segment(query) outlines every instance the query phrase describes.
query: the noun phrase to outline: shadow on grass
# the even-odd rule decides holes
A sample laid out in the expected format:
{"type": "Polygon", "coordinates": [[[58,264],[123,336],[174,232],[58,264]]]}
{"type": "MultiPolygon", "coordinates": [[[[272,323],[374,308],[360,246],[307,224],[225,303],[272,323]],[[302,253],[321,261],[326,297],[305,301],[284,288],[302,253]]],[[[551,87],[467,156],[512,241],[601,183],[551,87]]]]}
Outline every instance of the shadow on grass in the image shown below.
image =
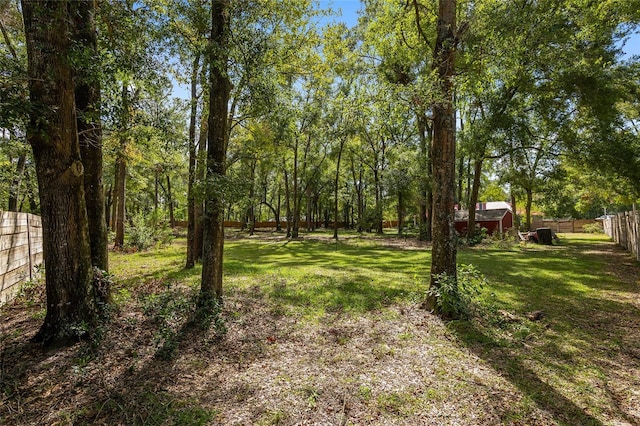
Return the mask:
{"type": "Polygon", "coordinates": [[[555,419],[563,424],[580,425],[604,425],[601,421],[586,413],[572,401],[566,397],[556,389],[540,379],[537,373],[528,368],[521,360],[504,350],[500,349],[500,343],[484,333],[472,324],[468,322],[456,322],[450,324],[450,328],[455,332],[460,339],[475,355],[484,360],[500,374],[516,386],[521,392],[532,400],[542,409],[550,413],[555,419]]]}
{"type": "Polygon", "coordinates": [[[483,311],[483,317],[473,322],[453,322],[449,324],[464,346],[488,363],[542,409],[550,413],[561,424],[584,425],[599,425],[603,422],[580,407],[588,406],[590,411],[629,424],[640,424],[634,408],[635,397],[630,393],[640,369],[640,329],[640,310],[634,302],[638,293],[637,279],[640,275],[637,263],[628,270],[623,280],[615,273],[626,261],[612,244],[592,244],[568,242],[566,246],[551,250],[531,250],[523,254],[494,251],[465,252],[461,257],[477,266],[490,278],[493,301],[487,296],[482,300],[486,310],[494,302],[493,310],[502,309],[522,321],[509,325],[497,326],[495,320],[505,320],[498,312],[483,311]],[[536,310],[545,311],[542,323],[527,322],[524,314],[536,310]],[[550,385],[556,378],[572,387],[565,390],[550,385]],[[579,391],[581,385],[592,392],[579,391]],[[619,390],[611,390],[611,383],[619,390]]]}
{"type": "MultiPolygon", "coordinates": [[[[198,354],[204,351],[213,352],[214,356],[226,352],[223,344],[219,350],[216,346],[222,341],[216,330],[217,314],[196,316],[195,295],[190,291],[174,291],[167,289],[147,312],[147,320],[140,325],[141,330],[155,330],[156,351],[154,355],[145,359],[141,364],[137,362],[139,342],[131,341],[119,342],[128,346],[123,353],[134,355],[119,360],[130,364],[119,376],[110,381],[113,385],[92,396],[85,409],[79,409],[74,424],[111,424],[156,425],[174,424],[179,425],[200,425],[211,424],[218,412],[212,407],[202,403],[200,394],[190,389],[186,392],[176,391],[175,384],[181,380],[181,366],[179,362],[189,358],[189,354],[198,354]]],[[[214,389],[211,393],[225,394],[216,383],[207,383],[214,389]]]]}
{"type": "Polygon", "coordinates": [[[381,285],[380,283],[372,283],[371,277],[360,275],[349,274],[348,276],[309,276],[303,282],[291,283],[284,279],[277,280],[266,288],[270,298],[276,302],[298,307],[308,308],[312,310],[323,309],[327,311],[338,311],[360,313],[371,311],[391,304],[407,297],[407,289],[381,285]]]}
{"type": "Polygon", "coordinates": [[[276,268],[320,267],[332,270],[353,269],[361,268],[369,270],[379,270],[383,272],[407,272],[407,266],[413,264],[427,264],[429,252],[425,251],[404,251],[400,249],[383,248],[373,244],[369,244],[361,246],[340,242],[331,242],[312,240],[303,240],[299,241],[288,241],[272,243],[258,243],[244,244],[236,242],[229,244],[225,251],[225,272],[228,264],[232,266],[228,273],[238,271],[240,274],[245,267],[249,273],[276,268]]]}

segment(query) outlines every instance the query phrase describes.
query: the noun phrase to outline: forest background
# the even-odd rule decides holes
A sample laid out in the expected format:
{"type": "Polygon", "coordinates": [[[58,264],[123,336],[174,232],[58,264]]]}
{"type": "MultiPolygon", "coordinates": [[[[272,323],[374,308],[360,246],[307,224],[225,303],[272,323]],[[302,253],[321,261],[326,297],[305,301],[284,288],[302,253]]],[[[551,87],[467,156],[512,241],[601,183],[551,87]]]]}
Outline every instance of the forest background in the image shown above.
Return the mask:
{"type": "MultiPolygon", "coordinates": [[[[292,20],[262,16],[253,28],[261,37],[246,34],[237,40],[238,54],[267,53],[260,63],[245,63],[250,57],[235,58],[235,122],[229,148],[230,194],[226,219],[242,221],[276,219],[272,206],[284,210],[285,176],[291,181],[294,148],[286,139],[298,134],[307,139],[298,149],[303,159],[299,178],[303,214],[317,222],[333,216],[333,179],[339,150],[345,153],[339,172],[339,207],[341,221],[368,226],[382,215],[386,220],[419,217],[419,127],[415,119],[419,94],[424,96],[430,83],[418,74],[428,59],[429,46],[420,46],[413,15],[404,7],[378,7],[375,2],[337,1],[273,11],[292,20]],[[326,15],[325,6],[340,9],[336,14],[326,15]],[[296,51],[295,58],[282,55],[276,59],[277,53],[296,51]],[[401,59],[406,69],[393,69],[401,59]],[[279,81],[288,73],[290,81],[279,81]]],[[[563,21],[579,2],[560,13],[529,11],[530,22],[512,21],[506,12],[501,22],[482,18],[491,5],[473,11],[467,19],[486,23],[485,28],[472,24],[460,61],[466,68],[458,87],[458,116],[457,203],[467,207],[476,184],[478,201],[509,201],[513,195],[517,208],[533,203],[532,209],[549,217],[593,218],[605,213],[630,208],[634,197],[630,186],[629,143],[621,149],[605,141],[594,141],[572,108],[602,81],[601,89],[590,93],[593,103],[617,105],[621,125],[608,135],[634,132],[634,100],[620,99],[621,93],[632,95],[637,43],[635,28],[617,16],[606,29],[601,28],[605,5],[571,26],[563,21]],[[546,105],[530,105],[534,90],[550,94],[546,105]],[[539,41],[522,39],[522,33],[535,24],[539,41]],[[519,88],[512,96],[505,77],[509,76],[519,88]],[[605,31],[598,41],[590,31],[605,31]],[[516,115],[529,107],[530,117],[516,115]],[[566,32],[555,31],[553,25],[565,26],[566,32]],[[545,45],[558,51],[553,58],[545,45]]],[[[158,18],[169,9],[168,2],[120,2],[102,9],[103,42],[105,161],[104,173],[108,220],[113,221],[117,185],[116,159],[126,157],[127,211],[131,221],[148,221],[153,210],[164,220],[187,220],[189,89],[198,37],[205,39],[207,30],[188,23],[188,10],[158,18]],[[132,112],[128,126],[121,123],[123,84],[129,81],[132,112]],[[118,14],[130,14],[115,27],[118,14]],[[127,144],[123,148],[123,131],[127,130],[127,144]]],[[[24,137],[24,113],[16,104],[27,97],[21,72],[26,70],[26,54],[19,10],[15,2],[3,0],[3,20],[3,123],[0,204],[12,210],[39,212],[35,171],[24,137]]],[[[196,145],[200,145],[206,108],[200,60],[197,80],[196,145]]],[[[425,6],[422,25],[427,28],[435,15],[425,6]]]]}

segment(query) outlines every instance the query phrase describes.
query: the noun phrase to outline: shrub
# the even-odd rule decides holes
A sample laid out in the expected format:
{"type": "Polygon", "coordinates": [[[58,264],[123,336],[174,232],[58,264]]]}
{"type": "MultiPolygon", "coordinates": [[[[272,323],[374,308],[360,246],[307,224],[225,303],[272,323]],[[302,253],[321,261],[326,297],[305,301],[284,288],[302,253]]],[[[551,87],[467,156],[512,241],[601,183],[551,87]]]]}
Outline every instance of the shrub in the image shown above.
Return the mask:
{"type": "Polygon", "coordinates": [[[519,244],[519,239],[515,233],[512,229],[508,229],[502,233],[497,232],[492,235],[488,237],[488,241],[492,247],[499,249],[508,250],[519,244]]]}
{"type": "Polygon", "coordinates": [[[458,238],[458,245],[464,245],[473,246],[481,243],[485,239],[487,238],[488,232],[487,228],[481,226],[476,224],[473,238],[467,238],[466,233],[462,236],[458,238]]]}
{"type": "Polygon", "coordinates": [[[583,232],[587,233],[598,234],[604,233],[603,227],[601,223],[597,222],[593,223],[587,224],[582,227],[583,228],[583,232]]]}
{"type": "Polygon", "coordinates": [[[147,217],[142,213],[138,213],[132,217],[131,224],[128,228],[127,237],[127,245],[134,248],[139,251],[143,251],[155,245],[165,245],[170,243],[173,238],[171,230],[166,224],[159,220],[159,216],[156,211],[147,217]]]}
{"type": "Polygon", "coordinates": [[[458,265],[457,270],[457,279],[445,273],[435,275],[435,278],[439,286],[430,288],[426,291],[428,296],[435,299],[438,312],[442,315],[448,318],[467,318],[469,315],[472,298],[479,294],[486,283],[486,277],[472,265],[458,265]]]}

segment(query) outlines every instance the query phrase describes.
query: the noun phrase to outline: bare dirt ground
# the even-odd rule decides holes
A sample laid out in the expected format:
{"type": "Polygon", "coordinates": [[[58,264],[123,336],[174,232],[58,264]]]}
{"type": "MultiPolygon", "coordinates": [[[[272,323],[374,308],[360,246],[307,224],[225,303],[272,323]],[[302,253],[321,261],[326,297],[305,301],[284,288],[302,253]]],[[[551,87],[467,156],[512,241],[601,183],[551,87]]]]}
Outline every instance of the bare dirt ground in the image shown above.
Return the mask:
{"type": "MultiPolygon", "coordinates": [[[[527,349],[486,347],[486,342],[465,343],[447,324],[413,304],[394,305],[356,317],[339,311],[327,313],[320,321],[308,321],[269,299],[260,287],[228,292],[223,311],[227,332],[221,336],[214,327],[178,326],[174,335],[162,335],[157,315],[148,314],[150,309],[139,302],[142,296],[165,290],[163,283],[150,280],[115,314],[98,346],[82,343],[68,348],[44,349],[29,341],[41,323],[42,289],[35,289],[26,297],[1,308],[0,349],[0,425],[63,425],[71,424],[116,425],[214,424],[229,425],[279,424],[286,425],[523,425],[589,424],[640,425],[640,353],[638,344],[628,346],[626,351],[612,351],[610,358],[593,362],[609,363],[608,393],[613,402],[609,412],[596,412],[567,399],[559,390],[537,377],[535,369],[511,352],[527,349]]],[[[611,292],[625,304],[625,318],[615,318],[616,327],[625,327],[627,342],[640,342],[639,266],[613,245],[598,245],[585,251],[585,255],[607,256],[609,272],[628,284],[629,292],[611,292]]],[[[176,289],[175,298],[185,295],[176,289]]]]}

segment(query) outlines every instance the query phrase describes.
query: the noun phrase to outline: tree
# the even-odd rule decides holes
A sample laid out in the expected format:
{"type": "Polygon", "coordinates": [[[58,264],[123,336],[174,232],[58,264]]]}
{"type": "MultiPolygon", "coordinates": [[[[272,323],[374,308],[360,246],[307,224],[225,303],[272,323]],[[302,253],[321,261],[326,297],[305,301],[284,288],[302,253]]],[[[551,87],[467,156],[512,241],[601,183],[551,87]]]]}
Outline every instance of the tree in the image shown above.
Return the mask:
{"type": "Polygon", "coordinates": [[[77,4],[67,1],[51,1],[23,0],[22,7],[24,18],[28,57],[29,92],[32,110],[27,130],[27,139],[33,150],[40,193],[44,242],[44,256],[46,269],[47,310],[44,323],[34,339],[47,344],[87,337],[97,322],[97,313],[92,284],[92,266],[84,188],[84,166],[81,160],[78,139],[72,66],[70,62],[72,45],[73,21],[77,4]]]}
{"type": "Polygon", "coordinates": [[[105,179],[110,186],[109,196],[111,229],[115,232],[114,246],[119,247],[124,245],[127,208],[133,204],[128,202],[127,189],[129,185],[130,168],[133,162],[132,154],[137,148],[141,141],[148,140],[148,115],[143,110],[145,100],[162,91],[170,82],[164,71],[162,53],[154,17],[149,10],[140,3],[128,0],[101,3],[99,16],[101,57],[100,65],[103,72],[103,116],[105,143],[115,155],[115,162],[107,162],[114,173],[105,175],[105,179]]]}
{"type": "MultiPolygon", "coordinates": [[[[439,94],[433,108],[433,144],[432,148],[433,186],[433,236],[431,278],[430,288],[439,288],[438,276],[445,274],[454,279],[456,278],[456,259],[457,251],[456,244],[454,206],[455,192],[455,115],[453,90],[453,78],[455,70],[456,49],[458,42],[456,31],[456,0],[440,0],[434,55],[433,70],[437,73],[439,94]]],[[[438,305],[434,296],[427,298],[427,305],[436,312],[438,305]]]]}
{"type": "Polygon", "coordinates": [[[223,188],[226,164],[226,152],[229,134],[228,129],[229,102],[231,87],[228,71],[230,24],[229,17],[230,5],[228,0],[213,0],[211,15],[211,39],[209,49],[210,78],[209,83],[210,105],[209,120],[209,144],[207,154],[207,186],[205,195],[203,268],[202,272],[201,297],[203,304],[222,297],[222,282],[224,231],[224,193],[223,188]]]}
{"type": "Polygon", "coordinates": [[[195,243],[196,237],[195,233],[196,229],[195,223],[196,215],[196,199],[194,187],[196,170],[196,132],[197,110],[197,86],[201,55],[197,53],[193,61],[192,73],[190,85],[191,89],[190,121],[189,128],[189,166],[188,189],[187,204],[188,202],[188,215],[187,220],[188,224],[187,235],[187,251],[185,267],[188,269],[195,267],[196,256],[195,243]]]}
{"type": "Polygon", "coordinates": [[[430,110],[436,96],[433,68],[433,41],[435,37],[437,16],[433,11],[432,2],[407,1],[403,3],[368,0],[366,4],[366,20],[360,21],[367,26],[363,30],[365,57],[372,58],[374,62],[373,67],[378,78],[393,87],[393,97],[395,102],[399,104],[396,108],[408,109],[415,118],[402,120],[413,125],[419,141],[418,150],[415,155],[423,171],[415,176],[415,182],[419,187],[417,200],[418,206],[419,241],[431,240],[433,184],[432,180],[431,153],[433,122],[430,110]]]}
{"type": "MultiPolygon", "coordinates": [[[[102,131],[100,117],[101,96],[99,74],[95,69],[100,62],[98,56],[96,25],[94,17],[95,13],[95,2],[91,0],[80,0],[75,3],[77,7],[77,13],[74,17],[74,40],[79,51],[75,52],[75,72],[76,76],[75,97],[79,143],[82,161],[84,166],[84,187],[87,212],[89,223],[89,231],[92,265],[101,270],[108,271],[108,253],[107,248],[108,238],[105,214],[105,202],[103,184],[103,170],[102,131]]],[[[104,294],[107,300],[109,295],[104,294]]]]}
{"type": "Polygon", "coordinates": [[[198,92],[200,86],[206,86],[205,77],[207,66],[201,67],[201,63],[206,46],[206,35],[209,30],[210,13],[207,2],[196,1],[158,0],[146,0],[155,8],[158,21],[168,49],[180,59],[180,63],[189,65],[179,65],[174,77],[178,80],[182,80],[180,69],[189,68],[191,78],[189,83],[191,88],[189,132],[189,170],[187,194],[187,241],[186,268],[192,268],[202,256],[202,197],[198,196],[196,187],[198,182],[204,180],[204,155],[197,155],[206,151],[206,123],[208,119],[205,112],[208,100],[204,91],[198,92]],[[199,133],[197,129],[199,103],[201,111],[199,133]],[[199,140],[196,133],[200,134],[199,140]]]}

